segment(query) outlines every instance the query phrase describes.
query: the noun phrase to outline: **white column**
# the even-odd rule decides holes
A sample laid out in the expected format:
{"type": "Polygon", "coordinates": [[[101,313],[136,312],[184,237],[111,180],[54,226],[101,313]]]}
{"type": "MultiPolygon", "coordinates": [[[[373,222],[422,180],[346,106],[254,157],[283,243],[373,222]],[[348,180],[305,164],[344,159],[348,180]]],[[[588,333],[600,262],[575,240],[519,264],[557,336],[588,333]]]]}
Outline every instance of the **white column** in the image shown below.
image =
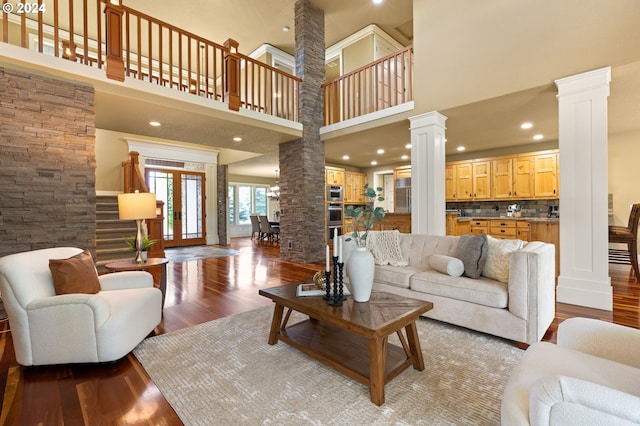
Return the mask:
{"type": "Polygon", "coordinates": [[[612,311],[612,289],[609,275],[608,258],[608,114],[607,100],[612,71],[608,67],[557,80],[559,109],[560,207],[560,273],[556,301],[612,311]]]}
{"type": "Polygon", "coordinates": [[[446,231],[445,207],[445,122],[447,117],[435,111],[408,118],[411,123],[411,213],[412,233],[436,235],[445,235],[446,231]]]}

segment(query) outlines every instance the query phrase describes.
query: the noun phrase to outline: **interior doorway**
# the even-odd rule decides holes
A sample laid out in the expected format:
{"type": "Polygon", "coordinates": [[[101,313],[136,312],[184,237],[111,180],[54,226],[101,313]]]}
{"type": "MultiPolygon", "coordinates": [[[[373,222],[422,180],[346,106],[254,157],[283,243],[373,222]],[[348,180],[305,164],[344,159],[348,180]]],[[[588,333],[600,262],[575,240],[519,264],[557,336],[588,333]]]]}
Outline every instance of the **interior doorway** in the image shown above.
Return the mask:
{"type": "Polygon", "coordinates": [[[189,172],[185,171],[147,168],[145,172],[145,179],[150,191],[156,194],[156,198],[164,202],[164,247],[171,247],[206,244],[205,209],[205,174],[198,172],[189,172]]]}

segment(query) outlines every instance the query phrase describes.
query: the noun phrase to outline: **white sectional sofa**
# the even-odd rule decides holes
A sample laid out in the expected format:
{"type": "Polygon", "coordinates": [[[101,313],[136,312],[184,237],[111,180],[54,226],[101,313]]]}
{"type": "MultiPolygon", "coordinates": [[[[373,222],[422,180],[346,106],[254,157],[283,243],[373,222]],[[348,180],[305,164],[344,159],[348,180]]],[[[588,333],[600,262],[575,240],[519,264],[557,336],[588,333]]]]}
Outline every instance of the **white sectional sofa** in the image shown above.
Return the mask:
{"type": "MultiPolygon", "coordinates": [[[[437,255],[454,256],[460,237],[407,234],[399,234],[399,246],[402,257],[407,261],[408,266],[375,265],[374,290],[382,291],[432,302],[435,307],[424,316],[526,344],[530,344],[540,341],[555,316],[555,245],[539,242],[523,243],[524,247],[510,253],[508,282],[502,282],[482,276],[474,279],[463,276],[451,276],[433,269],[430,265],[430,256],[437,255]]],[[[343,260],[347,264],[349,252],[355,247],[355,242],[346,235],[343,242],[343,260]]]]}

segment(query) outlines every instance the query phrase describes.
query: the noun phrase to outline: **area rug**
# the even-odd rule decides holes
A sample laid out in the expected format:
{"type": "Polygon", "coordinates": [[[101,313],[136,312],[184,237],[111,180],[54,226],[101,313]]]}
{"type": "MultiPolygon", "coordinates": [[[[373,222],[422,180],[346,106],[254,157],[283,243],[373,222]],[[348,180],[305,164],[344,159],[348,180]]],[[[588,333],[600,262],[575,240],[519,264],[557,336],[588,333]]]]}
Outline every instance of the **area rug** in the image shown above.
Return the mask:
{"type": "Polygon", "coordinates": [[[385,386],[385,403],[379,407],[370,402],[369,389],[281,342],[273,346],[266,344],[273,308],[265,307],[182,330],[146,339],[133,352],[185,425],[256,425],[260,424],[287,425],[498,425],[500,421],[500,401],[507,378],[523,352],[510,342],[428,319],[420,319],[418,327],[426,368],[421,373],[410,367],[385,386]]]}
{"type": "Polygon", "coordinates": [[[200,246],[194,246],[174,248],[169,248],[165,249],[165,256],[169,261],[176,262],[183,262],[192,261],[210,258],[224,257],[236,255],[240,252],[239,251],[210,245],[202,245],[200,246]]]}

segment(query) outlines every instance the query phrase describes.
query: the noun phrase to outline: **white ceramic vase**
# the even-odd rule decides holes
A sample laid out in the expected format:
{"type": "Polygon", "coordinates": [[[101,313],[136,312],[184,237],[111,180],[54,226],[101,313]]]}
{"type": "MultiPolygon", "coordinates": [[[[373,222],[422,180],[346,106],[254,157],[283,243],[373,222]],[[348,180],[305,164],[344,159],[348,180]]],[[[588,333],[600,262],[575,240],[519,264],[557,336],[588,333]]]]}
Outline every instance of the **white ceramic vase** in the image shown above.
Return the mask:
{"type": "Polygon", "coordinates": [[[350,287],[355,302],[365,302],[369,301],[372,289],[375,268],[373,255],[364,247],[356,247],[350,254],[346,265],[347,275],[349,279],[350,287]]]}

